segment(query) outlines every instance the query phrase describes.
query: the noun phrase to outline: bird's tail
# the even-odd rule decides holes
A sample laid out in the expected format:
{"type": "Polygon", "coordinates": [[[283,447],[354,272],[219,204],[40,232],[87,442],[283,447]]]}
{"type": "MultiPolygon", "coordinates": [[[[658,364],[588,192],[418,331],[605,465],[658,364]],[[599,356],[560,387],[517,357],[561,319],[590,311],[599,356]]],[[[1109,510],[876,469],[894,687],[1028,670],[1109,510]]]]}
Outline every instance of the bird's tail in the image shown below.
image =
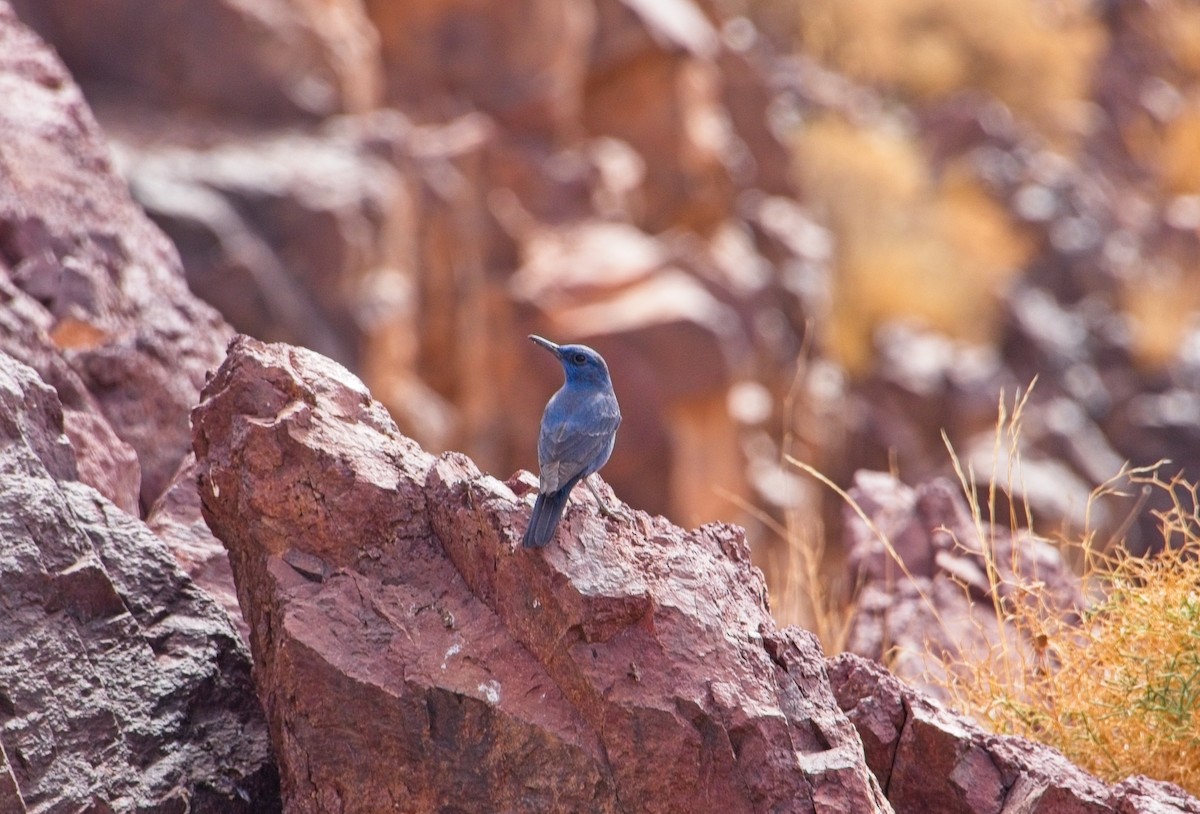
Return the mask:
{"type": "Polygon", "coordinates": [[[551,493],[539,493],[535,502],[528,527],[524,535],[522,545],[526,548],[540,548],[546,546],[552,538],[559,522],[571,490],[572,483],[565,488],[551,493]]]}

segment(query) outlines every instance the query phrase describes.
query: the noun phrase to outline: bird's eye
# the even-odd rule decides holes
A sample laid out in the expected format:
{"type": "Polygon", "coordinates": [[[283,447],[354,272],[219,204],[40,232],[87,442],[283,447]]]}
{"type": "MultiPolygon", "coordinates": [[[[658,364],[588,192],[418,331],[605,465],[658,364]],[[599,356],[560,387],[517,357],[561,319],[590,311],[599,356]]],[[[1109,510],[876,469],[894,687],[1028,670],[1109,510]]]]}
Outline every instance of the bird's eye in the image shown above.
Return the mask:
{"type": "Polygon", "coordinates": [[[582,365],[586,363],[587,359],[586,355],[582,353],[576,353],[573,357],[573,362],[578,365],[582,365]]]}

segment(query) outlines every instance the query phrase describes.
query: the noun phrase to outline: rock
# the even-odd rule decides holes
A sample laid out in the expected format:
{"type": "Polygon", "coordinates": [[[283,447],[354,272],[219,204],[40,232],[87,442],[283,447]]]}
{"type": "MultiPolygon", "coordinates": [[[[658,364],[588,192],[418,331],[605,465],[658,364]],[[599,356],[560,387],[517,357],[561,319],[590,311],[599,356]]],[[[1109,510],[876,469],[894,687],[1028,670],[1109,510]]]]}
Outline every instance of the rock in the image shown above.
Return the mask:
{"type": "Polygon", "coordinates": [[[222,611],[178,568],[166,547],[137,520],[76,479],[77,468],[56,393],[30,368],[0,354],[0,535],[5,540],[0,558],[0,809],[7,811],[250,812],[279,810],[278,784],[262,710],[254,695],[248,654],[222,611]]]}
{"type": "Polygon", "coordinates": [[[248,652],[222,610],[180,570],[166,547],[138,519],[140,508],[159,496],[188,447],[188,408],[196,399],[206,370],[219,360],[228,326],[186,291],[175,250],[134,204],[109,162],[107,148],[76,87],[48,48],[22,27],[7,4],[0,1],[0,137],[4,145],[4,171],[0,175],[0,515],[0,788],[0,811],[244,812],[279,810],[278,781],[261,706],[253,693],[248,652]]]}
{"type": "Polygon", "coordinates": [[[1078,768],[1053,749],[1021,738],[992,735],[965,717],[952,714],[875,663],[846,652],[830,661],[829,676],[840,707],[847,712],[863,739],[868,763],[898,814],[981,814],[985,812],[1017,811],[1044,814],[1063,812],[1173,814],[1200,812],[1200,802],[1173,785],[1137,776],[1110,787],[1078,768]]]}
{"type": "Polygon", "coordinates": [[[139,516],[140,469],[135,450],[117,437],[109,424],[99,412],[64,409],[64,423],[66,432],[76,450],[80,481],[96,489],[121,509],[134,517],[139,516]]]}
{"type": "Polygon", "coordinates": [[[169,488],[149,510],[145,520],[146,524],[170,549],[182,569],[204,590],[223,607],[244,641],[249,644],[249,630],[239,608],[233,577],[226,550],[209,529],[201,513],[201,503],[196,484],[197,470],[194,454],[188,453],[169,488]]]}
{"type": "Polygon", "coordinates": [[[986,659],[1003,638],[1011,648],[1022,645],[1022,629],[1002,629],[994,603],[1010,610],[1024,598],[1026,586],[1037,584],[1047,610],[1065,619],[1084,607],[1079,581],[1052,544],[1026,531],[1013,536],[1007,527],[982,529],[991,538],[983,541],[959,488],[946,479],[935,479],[912,489],[886,473],[858,472],[850,494],[867,518],[847,507],[844,521],[847,562],[856,590],[846,644],[847,651],[882,661],[886,658],[897,675],[937,697],[944,694],[936,679],[944,673],[943,659],[986,659]],[[888,539],[892,553],[880,539],[888,539]]]}
{"type": "Polygon", "coordinates": [[[691,0],[598,0],[596,25],[588,65],[582,121],[589,133],[625,140],[642,156],[647,171],[635,223],[654,234],[675,226],[708,233],[731,211],[735,189],[725,163],[732,141],[727,116],[721,104],[722,80],[716,65],[720,42],[712,25],[691,0]]]}
{"type": "Polygon", "coordinates": [[[419,4],[395,3],[388,0],[365,0],[365,9],[378,30],[386,72],[387,99],[421,122],[445,121],[477,109],[495,118],[503,127],[539,141],[559,141],[570,134],[579,117],[588,40],[593,26],[592,5],[568,0],[519,0],[496,4],[482,4],[469,0],[444,0],[419,4]]]}
{"type": "MultiPolygon", "coordinates": [[[[79,480],[95,488],[119,507],[134,516],[139,515],[140,468],[136,452],[118,437],[104,416],[100,406],[68,363],[47,331],[53,327],[53,318],[40,303],[20,289],[6,276],[0,276],[0,300],[5,305],[0,310],[0,350],[35,369],[43,380],[54,387],[63,407],[64,425],[75,451],[79,480]]],[[[29,267],[19,265],[16,274],[29,267]]]]}
{"type": "MultiPolygon", "coordinates": [[[[116,435],[136,452],[141,471],[141,503],[148,506],[163,491],[188,448],[188,410],[195,401],[206,372],[217,364],[228,329],[216,313],[187,292],[176,251],[130,199],[126,186],[111,168],[106,145],[78,90],[50,50],[19,24],[10,8],[0,2],[0,84],[7,102],[0,111],[0,143],[5,144],[5,172],[0,177],[0,262],[17,289],[37,303],[21,305],[34,324],[48,336],[90,398],[67,399],[72,409],[90,410],[95,404],[116,435]]],[[[103,425],[91,419],[70,422],[76,437],[95,436],[106,454],[88,455],[86,467],[114,475],[114,497],[125,506],[132,471],[126,452],[102,439],[103,425]]]]}
{"type": "MultiPolygon", "coordinates": [[[[167,144],[143,134],[120,132],[117,152],[135,198],[181,250],[190,289],[226,316],[235,329],[271,340],[302,344],[350,366],[359,363],[365,329],[381,318],[404,319],[407,315],[386,312],[388,303],[367,285],[372,275],[395,269],[411,277],[416,215],[407,182],[390,162],[370,151],[359,137],[327,131],[311,134],[258,132],[196,147],[181,143],[167,144]]],[[[400,150],[409,128],[401,117],[391,117],[387,148],[400,150]]],[[[377,131],[388,126],[380,120],[377,131]]]]}
{"type": "Polygon", "coordinates": [[[454,452],[435,459],[403,436],[359,381],[335,364],[306,350],[237,338],[193,415],[203,515],[228,548],[281,767],[286,805],[291,812],[402,810],[619,811],[888,811],[877,786],[862,766],[862,745],[832,703],[819,648],[808,633],[776,630],[766,606],[765,588],[740,531],[716,524],[689,533],[640,512],[631,526],[604,520],[585,495],[571,500],[555,543],[538,555],[518,547],[535,481],[527,472],[502,483],[454,452]],[[338,788],[355,788],[353,800],[338,795],[338,788]]]}
{"type": "Polygon", "coordinates": [[[227,113],[274,121],[305,119],[370,109],[379,103],[382,89],[378,37],[355,0],[268,0],[251,4],[229,0],[206,0],[168,7],[150,0],[117,0],[100,5],[79,4],[61,0],[12,0],[12,5],[27,23],[53,44],[82,85],[190,112],[227,113]]]}

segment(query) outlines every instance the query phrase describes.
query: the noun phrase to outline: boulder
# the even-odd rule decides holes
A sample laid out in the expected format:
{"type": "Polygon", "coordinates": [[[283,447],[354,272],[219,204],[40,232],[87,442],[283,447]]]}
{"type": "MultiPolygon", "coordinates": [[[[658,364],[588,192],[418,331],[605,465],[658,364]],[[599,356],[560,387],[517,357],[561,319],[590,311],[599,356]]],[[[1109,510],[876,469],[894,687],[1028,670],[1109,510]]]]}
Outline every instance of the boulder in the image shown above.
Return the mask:
{"type": "Polygon", "coordinates": [[[1001,643],[1018,648],[1033,646],[1011,619],[1002,622],[997,607],[1010,611],[1034,588],[1046,604],[1044,610],[1069,619],[1085,606],[1078,578],[1065,563],[1057,547],[1027,531],[976,525],[959,487],[943,477],[910,488],[888,473],[861,471],[849,493],[864,515],[846,507],[843,542],[852,583],[857,587],[845,646],[848,651],[890,664],[896,675],[938,697],[943,693],[937,679],[943,674],[945,660],[986,660],[1001,643]]]}
{"type": "Polygon", "coordinates": [[[57,395],[32,369],[0,353],[0,538],[0,729],[0,807],[3,811],[266,812],[279,810],[278,783],[263,713],[253,691],[248,653],[223,611],[180,570],[166,546],[138,521],[77,479],[78,469],[57,395]]]}
{"type": "Polygon", "coordinates": [[[733,140],[727,113],[722,104],[723,79],[716,63],[721,44],[715,28],[692,0],[598,0],[595,28],[588,61],[582,122],[589,133],[626,140],[645,161],[645,181],[635,222],[654,234],[676,226],[708,234],[732,211],[736,191],[726,164],[733,140]]]}
{"type": "Polygon", "coordinates": [[[585,492],[572,497],[555,542],[546,551],[526,551],[518,545],[534,494],[534,477],[523,472],[505,482],[480,472],[463,454],[434,457],[403,436],[359,381],[336,364],[305,350],[238,337],[193,415],[203,514],[230,551],[240,602],[249,622],[259,684],[280,762],[286,806],[291,812],[403,810],[412,811],[889,811],[863,764],[861,743],[833,703],[817,642],[801,630],[778,631],[766,606],[765,588],[739,529],[713,524],[688,532],[640,512],[630,524],[603,519],[585,492]]]}
{"type": "Polygon", "coordinates": [[[387,100],[421,122],[444,121],[477,109],[493,117],[505,127],[535,140],[554,142],[569,137],[578,124],[588,40],[594,24],[592,4],[558,0],[515,0],[503,3],[481,3],[476,0],[441,0],[416,4],[375,0],[364,0],[366,11],[379,32],[386,79],[387,100]]]}
{"type": "MultiPolygon", "coordinates": [[[[50,49],[19,23],[9,6],[0,2],[0,90],[6,101],[0,109],[0,143],[4,143],[4,172],[0,176],[0,264],[13,284],[33,301],[23,305],[33,322],[43,330],[116,435],[136,452],[141,471],[140,502],[146,507],[164,491],[188,448],[188,410],[195,401],[206,372],[216,365],[229,330],[215,311],[196,300],[187,290],[176,250],[130,198],[127,187],[113,170],[106,144],[79,91],[50,49]]],[[[126,452],[112,445],[108,460],[93,458],[97,469],[120,474],[126,485],[131,476],[126,452]]],[[[98,421],[71,422],[77,436],[104,431],[98,421]]],[[[113,492],[123,506],[128,500],[113,492]]]]}

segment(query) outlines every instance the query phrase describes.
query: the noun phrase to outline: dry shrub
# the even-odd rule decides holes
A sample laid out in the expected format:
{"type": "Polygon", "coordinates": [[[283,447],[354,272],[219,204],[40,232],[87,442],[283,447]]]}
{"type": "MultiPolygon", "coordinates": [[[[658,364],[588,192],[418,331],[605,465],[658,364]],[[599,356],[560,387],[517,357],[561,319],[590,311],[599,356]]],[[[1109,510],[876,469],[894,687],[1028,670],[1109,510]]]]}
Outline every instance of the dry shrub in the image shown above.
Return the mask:
{"type": "Polygon", "coordinates": [[[831,67],[865,83],[881,86],[912,103],[930,102],[965,88],[989,91],[1053,140],[1077,129],[1080,103],[1088,98],[1095,62],[1105,42],[1103,30],[1084,0],[806,0],[796,5],[801,22],[801,46],[831,67]]]}
{"type": "MultiPolygon", "coordinates": [[[[1019,436],[1030,392],[1017,393],[1009,412],[1001,395],[995,438],[995,469],[981,480],[949,449],[980,536],[993,601],[983,612],[994,615],[1003,634],[985,647],[973,646],[943,657],[940,668],[926,677],[944,688],[953,706],[996,732],[1027,737],[1057,748],[1076,764],[1112,783],[1136,773],[1175,783],[1194,794],[1200,793],[1200,501],[1196,487],[1178,478],[1164,480],[1157,474],[1164,464],[1123,471],[1093,492],[1092,501],[1123,493],[1116,484],[1133,485],[1139,499],[1127,522],[1131,522],[1155,488],[1170,496],[1170,510],[1157,513],[1165,550],[1153,557],[1133,556],[1115,544],[1099,543],[1095,530],[1086,534],[1063,554],[1081,569],[1084,594],[1092,599],[1085,609],[1063,604],[1062,595],[1032,574],[1022,574],[1015,548],[1011,562],[1001,563],[987,542],[1031,525],[1031,517],[1009,495],[1022,491],[1019,436]],[[997,507],[1010,506],[1006,517],[997,507]]],[[[830,633],[825,645],[832,653],[851,611],[826,607],[822,617],[830,633]]],[[[788,461],[838,493],[864,520],[870,521],[849,495],[812,468],[789,457],[788,461]]],[[[821,598],[820,574],[810,570],[806,578],[821,598]]],[[[904,570],[887,538],[870,526],[904,570]]]]}
{"type": "MultiPolygon", "coordinates": [[[[955,706],[998,733],[1024,736],[1055,747],[1080,766],[1111,782],[1136,773],[1176,783],[1194,794],[1200,791],[1200,568],[1200,505],[1196,487],[1178,478],[1164,481],[1158,474],[1165,462],[1122,472],[1093,492],[1092,501],[1123,493],[1117,484],[1135,487],[1139,498],[1123,529],[1127,527],[1155,488],[1169,495],[1171,509],[1157,513],[1165,548],[1158,556],[1136,557],[1119,546],[1120,528],[1102,545],[1092,530],[1072,544],[1064,544],[1063,557],[1078,564],[1087,608],[1067,607],[1037,575],[1019,573],[1015,551],[1007,584],[1000,584],[1003,570],[988,560],[993,612],[1002,634],[985,652],[965,650],[945,660],[945,671],[935,675],[955,706]]],[[[983,490],[950,450],[982,540],[994,540],[999,492],[1013,493],[1020,485],[1019,429],[1029,393],[1017,398],[1011,416],[1005,416],[1003,396],[996,431],[995,460],[1008,459],[1008,482],[998,483],[995,471],[983,490]]],[[[1031,526],[1032,518],[1009,511],[1004,530],[1031,526]]],[[[996,556],[985,547],[985,560],[996,556]]]]}
{"type": "Polygon", "coordinates": [[[949,335],[980,343],[993,339],[998,294],[1009,277],[1026,261],[1031,247],[1001,206],[989,197],[968,172],[951,165],[935,179],[914,137],[901,131],[857,128],[834,115],[811,122],[797,134],[795,144],[796,172],[807,201],[833,232],[837,246],[832,311],[826,343],[832,354],[852,372],[861,372],[870,362],[874,332],[879,325],[893,319],[916,320],[949,335]]]}
{"type": "Polygon", "coordinates": [[[1173,508],[1158,515],[1166,548],[1155,557],[1136,557],[1119,548],[1103,553],[1093,549],[1091,537],[1078,544],[1077,558],[1084,564],[1084,583],[1097,598],[1086,611],[1057,609],[1037,581],[1023,583],[1020,600],[994,609],[1011,633],[982,658],[964,655],[948,664],[945,686],[955,706],[1000,733],[1022,735],[1055,747],[1080,766],[1111,782],[1136,773],[1176,783],[1194,794],[1200,792],[1200,584],[1200,518],[1195,487],[1179,480],[1162,481],[1153,469],[1126,473],[1132,482],[1168,492],[1173,508]]]}

